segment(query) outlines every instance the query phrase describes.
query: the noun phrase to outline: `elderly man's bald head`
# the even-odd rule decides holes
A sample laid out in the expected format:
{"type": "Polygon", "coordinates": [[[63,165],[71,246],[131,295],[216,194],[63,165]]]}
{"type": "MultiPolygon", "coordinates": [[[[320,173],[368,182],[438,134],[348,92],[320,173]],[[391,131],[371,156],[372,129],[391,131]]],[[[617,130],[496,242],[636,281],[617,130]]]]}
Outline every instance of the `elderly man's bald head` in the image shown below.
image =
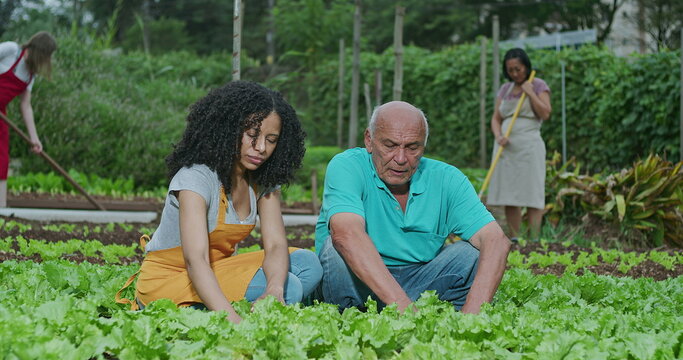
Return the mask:
{"type": "Polygon", "coordinates": [[[368,127],[371,138],[374,135],[378,122],[386,121],[390,121],[393,116],[407,116],[409,117],[413,115],[416,121],[423,121],[425,130],[425,135],[424,144],[426,145],[429,132],[428,122],[423,112],[423,111],[409,103],[401,101],[392,101],[376,107],[373,112],[368,127]]]}

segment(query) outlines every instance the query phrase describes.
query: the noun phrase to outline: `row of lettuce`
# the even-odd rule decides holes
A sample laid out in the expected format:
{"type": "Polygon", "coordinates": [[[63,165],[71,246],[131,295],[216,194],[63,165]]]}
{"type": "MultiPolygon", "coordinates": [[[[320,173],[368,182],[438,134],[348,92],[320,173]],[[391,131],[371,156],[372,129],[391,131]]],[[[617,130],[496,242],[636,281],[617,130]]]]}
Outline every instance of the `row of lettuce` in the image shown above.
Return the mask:
{"type": "Polygon", "coordinates": [[[450,358],[455,354],[464,359],[677,359],[683,355],[683,276],[662,281],[601,276],[588,273],[582,276],[533,275],[528,269],[512,269],[506,272],[492,305],[485,305],[480,315],[463,314],[426,292],[417,303],[417,311],[399,314],[393,305],[379,312],[375,303],[369,300],[367,313],[353,309],[340,313],[335,306],[326,304],[284,306],[270,298],[253,305],[243,301],[234,304],[244,321],[236,326],[225,319],[225,314],[178,308],[168,300],[155,301],[142,311],[128,311],[126,306],[114,302],[113,295],[128,277],[137,270],[137,265],[97,265],[60,260],[39,263],[7,261],[0,263],[0,354],[3,358],[182,359],[226,358],[241,359],[310,359],[391,359],[450,358]]]}
{"type": "MultiPolygon", "coordinates": [[[[559,223],[574,225],[593,223],[612,230],[617,236],[617,242],[643,247],[658,247],[666,244],[683,247],[683,162],[674,163],[656,155],[650,155],[617,172],[602,172],[587,174],[582,172],[582,164],[573,158],[563,162],[561,156],[556,152],[547,160],[546,175],[546,209],[548,221],[555,226],[559,223]]],[[[312,178],[316,177],[318,205],[322,196],[324,176],[327,164],[331,158],[342,150],[335,147],[312,147],[307,151],[302,168],[299,172],[295,183],[283,188],[283,201],[287,204],[298,202],[310,202],[312,198],[312,178]]],[[[126,197],[151,196],[161,199],[165,193],[165,188],[161,187],[154,191],[136,191],[131,178],[108,179],[71,170],[71,174],[92,194],[126,197]]],[[[73,187],[64,179],[53,173],[31,173],[9,178],[8,185],[11,192],[74,193],[73,187]]],[[[475,189],[479,190],[486,175],[486,169],[462,168],[463,173],[468,176],[475,189]]]]}
{"type": "MultiPolygon", "coordinates": [[[[543,240],[538,251],[533,251],[527,254],[523,254],[516,250],[512,251],[508,257],[508,267],[525,269],[534,268],[544,268],[556,265],[565,266],[564,273],[575,273],[582,269],[603,264],[614,264],[619,271],[625,274],[634,267],[646,261],[651,261],[661,265],[667,270],[672,270],[677,266],[683,266],[683,253],[652,250],[645,252],[624,251],[615,249],[604,249],[594,244],[589,251],[569,249],[571,242],[567,241],[562,244],[566,249],[559,251],[549,250],[549,243],[543,240]]],[[[142,255],[142,251],[137,243],[127,244],[103,244],[97,237],[97,233],[91,233],[91,237],[85,239],[77,238],[66,239],[62,241],[50,241],[39,239],[27,238],[21,235],[0,237],[0,252],[31,257],[37,255],[43,260],[49,260],[68,259],[72,256],[79,255],[101,260],[105,263],[116,264],[138,262],[142,255]]],[[[260,250],[260,246],[256,244],[248,247],[238,247],[238,253],[260,250]]],[[[252,236],[257,239],[261,236],[257,231],[253,231],[252,236]]],[[[142,228],[140,233],[147,232],[149,228],[142,228]]],[[[9,226],[7,227],[12,229],[12,222],[8,222],[9,226]]]]}

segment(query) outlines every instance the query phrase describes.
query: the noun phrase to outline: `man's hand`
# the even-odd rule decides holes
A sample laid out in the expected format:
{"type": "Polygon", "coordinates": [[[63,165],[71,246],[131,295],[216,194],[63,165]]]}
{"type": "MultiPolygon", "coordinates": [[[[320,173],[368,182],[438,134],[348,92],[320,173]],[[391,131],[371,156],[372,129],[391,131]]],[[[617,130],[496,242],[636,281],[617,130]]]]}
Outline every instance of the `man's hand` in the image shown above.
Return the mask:
{"type": "Polygon", "coordinates": [[[511,244],[507,237],[504,234],[497,222],[493,221],[483,227],[470,239],[470,243],[475,247],[480,250],[479,262],[477,272],[464,305],[461,309],[461,312],[466,313],[479,314],[482,303],[492,301],[494,295],[501,280],[504,273],[507,259],[511,244]]]}
{"type": "Polygon", "coordinates": [[[359,215],[351,213],[336,213],[330,220],[332,242],[335,248],[355,275],[385,304],[397,303],[399,310],[405,309],[412,301],[388,270],[373,242],[365,231],[365,220],[359,215]]]}
{"type": "Polygon", "coordinates": [[[397,308],[402,314],[406,311],[411,311],[415,313],[419,311],[412,301],[410,302],[397,302],[397,308]]]}

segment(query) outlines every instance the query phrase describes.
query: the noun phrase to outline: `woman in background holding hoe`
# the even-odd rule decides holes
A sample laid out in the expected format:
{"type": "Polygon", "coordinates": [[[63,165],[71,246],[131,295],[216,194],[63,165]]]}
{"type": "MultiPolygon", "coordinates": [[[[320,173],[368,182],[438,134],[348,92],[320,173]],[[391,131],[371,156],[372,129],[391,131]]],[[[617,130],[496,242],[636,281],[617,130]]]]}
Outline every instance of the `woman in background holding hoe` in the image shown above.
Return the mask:
{"type": "MultiPolygon", "coordinates": [[[[28,42],[20,46],[16,43],[10,41],[0,43],[0,112],[6,116],[6,107],[16,96],[20,95],[20,109],[32,143],[32,151],[39,154],[42,150],[42,144],[39,140],[34,121],[33,110],[31,104],[31,90],[37,74],[50,78],[51,72],[51,55],[57,48],[56,42],[51,34],[41,31],[32,36],[28,42]]],[[[9,165],[9,125],[4,121],[0,119],[0,207],[6,207],[7,195],[7,180],[9,165]]]]}
{"type": "Polygon", "coordinates": [[[532,239],[536,239],[539,235],[545,204],[545,160],[546,152],[545,145],[540,133],[542,122],[549,119],[552,110],[550,100],[550,89],[544,81],[538,78],[528,83],[532,68],[530,60],[524,50],[517,48],[508,51],[505,55],[503,65],[503,74],[510,82],[503,84],[498,92],[493,116],[491,122],[491,128],[495,138],[493,155],[497,153],[499,145],[504,147],[500,160],[492,175],[487,200],[488,205],[504,206],[511,239],[515,241],[520,232],[521,220],[521,207],[526,207],[532,239]],[[517,119],[508,139],[504,135],[508,128],[522,93],[526,94],[517,119]]]}

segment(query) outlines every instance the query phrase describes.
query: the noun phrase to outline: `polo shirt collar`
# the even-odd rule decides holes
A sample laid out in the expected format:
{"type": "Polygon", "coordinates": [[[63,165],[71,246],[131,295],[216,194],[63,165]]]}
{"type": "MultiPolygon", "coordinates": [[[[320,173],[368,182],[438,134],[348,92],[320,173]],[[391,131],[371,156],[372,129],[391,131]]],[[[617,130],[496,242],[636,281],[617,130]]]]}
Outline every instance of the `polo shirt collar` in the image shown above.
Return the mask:
{"type": "MultiPolygon", "coordinates": [[[[426,187],[426,180],[422,178],[423,172],[425,165],[425,160],[423,156],[419,161],[418,167],[416,171],[413,175],[410,182],[410,191],[412,195],[416,195],[421,194],[425,191],[426,187]]],[[[389,191],[386,185],[380,178],[372,160],[372,154],[365,150],[367,155],[367,159],[370,167],[371,167],[373,176],[373,180],[376,186],[389,192],[389,191]]]]}

